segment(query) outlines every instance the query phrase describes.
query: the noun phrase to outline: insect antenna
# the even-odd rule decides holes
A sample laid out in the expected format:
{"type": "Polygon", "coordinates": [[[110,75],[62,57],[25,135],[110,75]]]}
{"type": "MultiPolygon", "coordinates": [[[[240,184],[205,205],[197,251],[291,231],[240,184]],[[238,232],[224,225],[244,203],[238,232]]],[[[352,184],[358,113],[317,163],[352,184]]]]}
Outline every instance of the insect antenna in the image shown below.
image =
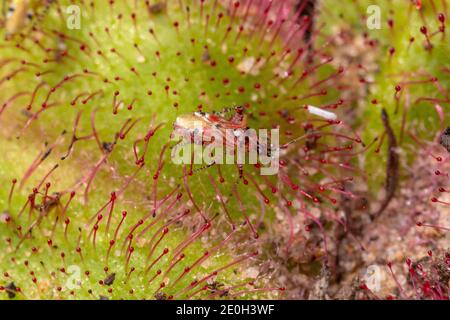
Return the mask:
{"type": "Polygon", "coordinates": [[[197,173],[206,169],[208,169],[213,166],[217,164],[214,161],[212,164],[206,165],[199,168],[195,169],[190,172],[185,173],[183,176],[180,176],[180,180],[181,179],[187,176],[191,175],[195,173],[197,173]]]}

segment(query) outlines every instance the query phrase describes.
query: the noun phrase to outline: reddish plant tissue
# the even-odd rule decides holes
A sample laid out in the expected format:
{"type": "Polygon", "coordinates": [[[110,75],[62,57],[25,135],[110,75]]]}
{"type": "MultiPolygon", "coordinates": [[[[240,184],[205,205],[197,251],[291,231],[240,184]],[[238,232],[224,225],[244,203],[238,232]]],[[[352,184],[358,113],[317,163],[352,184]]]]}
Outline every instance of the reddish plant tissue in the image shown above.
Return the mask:
{"type": "MultiPolygon", "coordinates": [[[[81,11],[91,18],[97,11],[98,21],[85,24],[79,32],[51,24],[65,18],[64,7],[72,2],[50,2],[36,9],[37,20],[20,30],[8,30],[8,20],[2,22],[5,38],[0,47],[0,87],[6,90],[0,96],[1,146],[17,146],[14,155],[27,154],[2,193],[0,241],[4,244],[0,293],[4,298],[175,299],[341,298],[380,299],[448,299],[449,252],[441,249],[450,227],[440,213],[448,207],[448,153],[441,147],[449,95],[441,76],[411,71],[389,91],[394,109],[379,108],[386,97],[369,97],[382,49],[388,48],[387,64],[396,63],[399,50],[360,30],[350,31],[344,24],[339,31],[326,29],[317,17],[328,13],[313,0],[293,1],[182,1],[166,3],[109,1],[104,9],[97,1],[81,2],[81,11]],[[212,114],[227,107],[215,120],[233,124],[233,117],[245,117],[247,126],[257,129],[279,129],[281,142],[278,174],[272,176],[260,175],[261,163],[250,165],[172,165],[170,155],[175,145],[169,138],[177,118],[198,111],[212,114]],[[442,129],[434,140],[421,138],[416,119],[409,124],[408,111],[420,103],[432,104],[442,129]],[[418,243],[436,246],[421,259],[417,255],[406,260],[407,274],[399,280],[402,267],[383,254],[384,240],[398,243],[401,236],[406,247],[391,246],[396,253],[418,243]],[[377,261],[385,261],[387,289],[377,292],[358,274],[377,261]],[[386,160],[384,189],[369,186],[378,170],[364,163],[386,160]],[[381,125],[366,134],[363,108],[369,108],[381,125]],[[415,86],[432,86],[437,94],[431,96],[412,96],[415,86]],[[125,25],[130,35],[120,33],[125,25]],[[404,217],[395,213],[403,207],[404,217]]],[[[438,30],[427,23],[420,0],[409,4],[423,18],[421,51],[437,56],[436,43],[446,35],[446,8],[431,1],[438,20],[438,30]]],[[[397,22],[393,17],[387,25],[394,30],[397,22]]]]}

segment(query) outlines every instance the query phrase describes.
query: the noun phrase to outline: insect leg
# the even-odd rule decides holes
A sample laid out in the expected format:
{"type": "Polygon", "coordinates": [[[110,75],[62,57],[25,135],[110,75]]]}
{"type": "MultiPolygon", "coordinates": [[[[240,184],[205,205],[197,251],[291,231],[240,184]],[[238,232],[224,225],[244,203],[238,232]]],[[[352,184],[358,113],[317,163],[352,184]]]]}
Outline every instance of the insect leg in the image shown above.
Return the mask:
{"type": "Polygon", "coordinates": [[[199,168],[192,171],[192,174],[196,173],[209,168],[217,164],[214,161],[213,163],[199,168]]]}

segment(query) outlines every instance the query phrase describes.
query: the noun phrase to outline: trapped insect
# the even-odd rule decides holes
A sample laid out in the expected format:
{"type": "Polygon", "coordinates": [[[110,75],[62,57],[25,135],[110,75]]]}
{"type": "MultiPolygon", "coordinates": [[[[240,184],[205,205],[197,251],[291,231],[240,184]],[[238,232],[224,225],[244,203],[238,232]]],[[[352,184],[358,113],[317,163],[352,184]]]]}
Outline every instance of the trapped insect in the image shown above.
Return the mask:
{"type": "Polygon", "coordinates": [[[36,16],[39,20],[55,0],[3,0],[2,7],[2,11],[6,36],[10,37],[22,32],[29,27],[31,27],[31,23],[36,16]]]}
{"type": "MultiPolygon", "coordinates": [[[[206,168],[216,164],[236,164],[239,171],[239,178],[243,178],[243,166],[248,156],[248,164],[257,164],[266,165],[271,164],[270,168],[276,167],[278,162],[279,140],[278,130],[273,128],[270,132],[270,136],[267,129],[259,129],[259,137],[256,130],[247,126],[247,118],[241,105],[233,108],[228,108],[219,113],[214,113],[196,112],[192,114],[180,115],[175,122],[172,137],[177,136],[182,138],[175,147],[180,147],[180,143],[183,143],[183,155],[190,154],[189,158],[181,161],[175,155],[176,163],[192,164],[192,161],[197,164],[203,163],[207,164],[206,168]],[[195,152],[191,153],[190,144],[206,146],[204,152],[198,157],[199,153],[195,152]],[[233,110],[234,112],[231,117],[225,117],[225,112],[233,110]],[[184,151],[184,147],[187,147],[188,151],[184,151]],[[234,162],[236,156],[238,162],[234,162]],[[225,148],[225,154],[222,152],[225,148]]],[[[268,174],[274,174],[278,171],[274,170],[274,173],[265,173],[268,174]]]]}
{"type": "MultiPolygon", "coordinates": [[[[192,114],[181,115],[175,120],[173,134],[180,136],[186,141],[192,143],[198,143],[199,141],[194,138],[197,136],[203,137],[199,142],[203,145],[207,145],[214,142],[214,138],[218,133],[222,139],[224,146],[229,146],[232,151],[236,145],[238,138],[245,135],[246,131],[250,129],[247,125],[247,119],[242,106],[237,106],[233,108],[227,108],[220,112],[209,113],[203,112],[196,112],[192,114]],[[232,110],[235,112],[229,119],[225,118],[225,113],[232,110]],[[232,139],[228,138],[226,133],[230,129],[233,133],[232,139]]],[[[258,153],[261,149],[259,140],[250,136],[245,140],[247,151],[250,144],[253,143],[257,146],[258,153]]]]}
{"type": "Polygon", "coordinates": [[[231,119],[227,120],[219,113],[194,112],[193,114],[187,114],[178,116],[174,124],[174,133],[180,135],[184,138],[194,143],[193,136],[200,133],[209,137],[212,133],[213,130],[230,129],[237,130],[242,129],[246,129],[246,119],[243,113],[243,109],[240,107],[236,107],[236,114],[231,119]]]}
{"type": "MultiPolygon", "coordinates": [[[[243,178],[243,165],[246,163],[260,166],[262,175],[273,175],[278,173],[280,149],[284,149],[302,139],[306,139],[312,133],[300,137],[280,146],[279,141],[279,129],[275,128],[255,130],[247,126],[247,118],[241,105],[233,108],[228,108],[221,112],[210,113],[200,112],[182,115],[177,118],[173,126],[172,137],[177,136],[181,138],[172,154],[172,160],[178,164],[206,164],[201,170],[216,164],[232,164],[236,163],[239,171],[239,178],[243,178]],[[192,144],[199,146],[206,146],[204,152],[196,151],[192,152],[190,148],[192,144]],[[235,111],[231,117],[226,117],[224,112],[235,111]],[[225,158],[223,151],[225,147],[225,158]],[[179,150],[183,151],[181,156],[179,150]],[[266,168],[265,166],[271,164],[266,168]]],[[[312,106],[305,106],[309,113],[326,119],[330,121],[336,121],[338,115],[323,109],[312,106]]]]}

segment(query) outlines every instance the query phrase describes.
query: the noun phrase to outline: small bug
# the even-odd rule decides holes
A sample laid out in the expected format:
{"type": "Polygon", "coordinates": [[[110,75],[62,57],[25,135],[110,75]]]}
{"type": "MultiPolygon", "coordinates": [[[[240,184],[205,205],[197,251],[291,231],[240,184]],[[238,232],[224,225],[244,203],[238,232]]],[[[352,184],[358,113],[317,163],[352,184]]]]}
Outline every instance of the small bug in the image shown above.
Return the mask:
{"type": "Polygon", "coordinates": [[[17,288],[14,283],[15,282],[10,282],[5,288],[5,290],[7,294],[9,299],[12,299],[16,297],[16,294],[17,288]]]}
{"type": "Polygon", "coordinates": [[[114,283],[116,276],[116,275],[117,274],[113,273],[109,275],[104,279],[104,284],[108,286],[110,286],[114,283]]]}
{"type": "Polygon", "coordinates": [[[234,108],[236,112],[230,119],[226,119],[223,115],[224,111],[220,113],[216,113],[196,112],[192,114],[180,115],[176,120],[174,124],[174,134],[178,135],[191,142],[195,142],[194,137],[197,135],[203,135],[202,144],[205,144],[205,141],[211,141],[211,137],[215,134],[220,133],[225,144],[234,142],[226,141],[226,130],[233,130],[234,136],[238,136],[246,130],[248,130],[246,118],[243,111],[243,107],[239,106],[234,108]]]}
{"type": "Polygon", "coordinates": [[[25,30],[29,25],[36,15],[39,19],[42,15],[37,12],[43,8],[46,13],[49,7],[53,2],[55,0],[13,0],[11,1],[3,0],[3,7],[2,9],[6,34],[7,37],[11,37],[25,30]]]}
{"type": "MultiPolygon", "coordinates": [[[[220,112],[209,113],[203,112],[196,112],[192,114],[180,115],[176,120],[173,126],[173,135],[181,136],[184,142],[204,145],[208,145],[214,142],[214,138],[219,136],[227,150],[236,150],[237,142],[240,137],[248,137],[244,140],[245,144],[245,151],[249,152],[249,146],[253,144],[257,149],[257,153],[261,150],[259,140],[255,137],[247,136],[246,132],[249,128],[247,125],[247,119],[242,106],[237,106],[233,108],[227,108],[220,112]],[[223,114],[234,109],[235,113],[230,118],[226,118],[223,114]],[[229,132],[232,133],[230,138],[229,132]],[[199,141],[197,138],[201,138],[199,141]]],[[[242,178],[243,174],[243,165],[238,163],[239,177],[242,178]]]]}
{"type": "Polygon", "coordinates": [[[14,1],[8,5],[5,0],[3,2],[3,11],[5,22],[5,28],[7,36],[13,35],[21,31],[25,27],[27,23],[27,19],[31,20],[32,14],[29,8],[29,0],[18,0],[14,1]]]}
{"type": "Polygon", "coordinates": [[[161,292],[157,292],[154,296],[155,300],[167,300],[167,295],[165,293],[161,292]]]}
{"type": "Polygon", "coordinates": [[[231,150],[235,151],[238,142],[244,142],[246,152],[248,152],[251,145],[255,146],[258,154],[260,155],[264,153],[270,157],[271,149],[265,150],[262,147],[266,145],[261,143],[256,136],[247,135],[247,130],[251,129],[247,125],[247,119],[242,106],[237,106],[232,108],[226,108],[221,112],[205,113],[207,112],[195,112],[192,114],[180,115],[175,121],[173,134],[180,136],[187,142],[205,145],[211,144],[216,136],[220,136],[223,145],[227,147],[227,150],[231,150]],[[234,115],[228,119],[223,115],[231,110],[235,110],[234,115]],[[194,138],[200,137],[203,138],[199,141],[194,138]],[[246,138],[243,141],[242,137],[246,138]]]}
{"type": "Polygon", "coordinates": [[[224,284],[216,281],[211,281],[207,283],[207,287],[210,291],[211,293],[215,293],[220,290],[221,290],[221,288],[225,286],[224,284]]]}

